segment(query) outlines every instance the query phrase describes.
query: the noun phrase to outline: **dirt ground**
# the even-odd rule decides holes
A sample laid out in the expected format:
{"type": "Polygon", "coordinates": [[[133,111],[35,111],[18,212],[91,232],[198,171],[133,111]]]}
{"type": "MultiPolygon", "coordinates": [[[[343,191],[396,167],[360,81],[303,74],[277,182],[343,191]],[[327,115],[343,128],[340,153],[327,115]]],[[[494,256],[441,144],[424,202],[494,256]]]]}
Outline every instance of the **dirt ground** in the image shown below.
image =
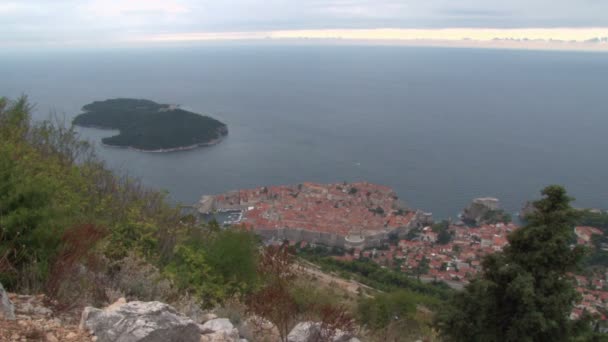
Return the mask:
{"type": "Polygon", "coordinates": [[[11,321],[0,319],[0,342],[31,341],[57,342],[70,341],[95,341],[88,333],[80,331],[78,327],[79,316],[78,312],[83,311],[78,309],[71,312],[59,312],[52,301],[48,300],[44,295],[29,296],[23,295],[9,294],[9,298],[13,303],[15,307],[16,320],[11,321]]]}

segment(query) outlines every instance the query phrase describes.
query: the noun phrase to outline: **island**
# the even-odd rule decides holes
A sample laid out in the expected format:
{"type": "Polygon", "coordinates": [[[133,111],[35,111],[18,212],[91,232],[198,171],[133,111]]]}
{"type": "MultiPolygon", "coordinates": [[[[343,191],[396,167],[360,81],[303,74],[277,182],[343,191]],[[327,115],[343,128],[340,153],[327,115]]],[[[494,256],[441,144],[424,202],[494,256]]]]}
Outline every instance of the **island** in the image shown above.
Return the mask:
{"type": "Polygon", "coordinates": [[[82,107],[84,112],[75,117],[72,124],[83,127],[120,130],[119,135],[103,138],[102,143],[109,146],[132,148],[137,150],[151,152],[167,152],[191,149],[216,144],[228,133],[227,126],[223,123],[215,119],[184,110],[175,105],[161,104],[148,100],[140,99],[119,98],[93,102],[82,107]]]}

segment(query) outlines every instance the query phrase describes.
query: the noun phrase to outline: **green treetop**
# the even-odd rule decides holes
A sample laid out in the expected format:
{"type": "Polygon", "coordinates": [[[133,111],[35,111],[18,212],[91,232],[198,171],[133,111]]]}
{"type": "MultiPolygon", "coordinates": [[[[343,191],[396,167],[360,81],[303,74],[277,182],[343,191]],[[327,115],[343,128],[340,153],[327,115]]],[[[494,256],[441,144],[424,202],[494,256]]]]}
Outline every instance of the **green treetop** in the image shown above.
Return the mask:
{"type": "Polygon", "coordinates": [[[542,191],[543,198],[535,203],[536,212],[529,217],[529,224],[511,234],[508,238],[510,245],[502,252],[487,256],[483,262],[483,274],[452,299],[449,308],[439,317],[439,325],[448,340],[461,341],[571,341],[580,334],[584,323],[571,320],[569,316],[578,296],[566,272],[575,268],[583,254],[580,248],[570,248],[569,241],[577,215],[570,205],[572,200],[561,186],[549,186],[542,191]]]}

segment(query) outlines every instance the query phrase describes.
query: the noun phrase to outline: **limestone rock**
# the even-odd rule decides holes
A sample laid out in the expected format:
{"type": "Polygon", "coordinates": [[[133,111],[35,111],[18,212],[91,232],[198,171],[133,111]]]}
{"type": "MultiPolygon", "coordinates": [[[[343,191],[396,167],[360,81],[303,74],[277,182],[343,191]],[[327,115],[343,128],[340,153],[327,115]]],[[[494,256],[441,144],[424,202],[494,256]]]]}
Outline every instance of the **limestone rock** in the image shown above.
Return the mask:
{"type": "Polygon", "coordinates": [[[338,330],[334,332],[332,339],[332,342],[360,342],[358,339],[353,337],[352,334],[343,331],[338,329],[338,330]]]}
{"type": "Polygon", "coordinates": [[[257,316],[251,316],[241,323],[238,328],[241,336],[242,336],[249,340],[259,342],[280,342],[281,340],[279,331],[277,327],[271,322],[261,317],[257,316]]]}
{"type": "Polygon", "coordinates": [[[201,327],[202,333],[208,332],[212,332],[224,330],[231,330],[235,328],[228,318],[217,318],[208,321],[204,323],[201,327]]]}
{"type": "MultiPolygon", "coordinates": [[[[315,342],[322,339],[324,334],[327,339],[327,332],[323,333],[321,323],[315,322],[301,322],[296,325],[287,336],[287,342],[315,342]]],[[[349,333],[340,330],[336,330],[331,335],[331,342],[361,342],[356,338],[355,338],[349,333]]]]}
{"type": "Polygon", "coordinates": [[[237,337],[236,339],[233,335],[225,332],[217,332],[215,333],[201,335],[200,340],[200,342],[239,342],[242,340],[237,337]]]}
{"type": "Polygon", "coordinates": [[[10,299],[9,298],[7,293],[4,289],[1,283],[0,284],[0,319],[15,320],[15,313],[14,306],[10,299]]]}
{"type": "Polygon", "coordinates": [[[114,311],[118,309],[122,306],[128,303],[124,297],[121,297],[113,303],[105,308],[104,311],[108,312],[110,311],[114,311]]]}
{"type": "Polygon", "coordinates": [[[201,315],[200,318],[201,323],[204,323],[211,320],[217,319],[219,317],[215,314],[211,313],[208,313],[201,315]]]}
{"type": "Polygon", "coordinates": [[[158,302],[145,302],[135,301],[127,303],[122,299],[103,310],[87,306],[83,312],[81,319],[81,329],[86,329],[96,336],[98,342],[160,342],[165,341],[188,342],[200,342],[200,331],[198,325],[188,318],[177,313],[174,308],[166,304],[158,302]]]}
{"type": "Polygon", "coordinates": [[[201,325],[200,326],[200,330],[203,335],[200,338],[200,342],[239,342],[239,332],[232,324],[228,319],[224,318],[217,318],[208,321],[201,325]]]}
{"type": "Polygon", "coordinates": [[[296,325],[287,336],[287,342],[317,342],[320,338],[320,324],[312,322],[301,322],[296,325]]]}
{"type": "Polygon", "coordinates": [[[18,309],[19,314],[39,316],[44,316],[48,317],[52,315],[52,310],[44,306],[42,303],[43,298],[37,298],[35,295],[24,301],[23,301],[18,309]]]}
{"type": "Polygon", "coordinates": [[[198,303],[196,299],[189,294],[185,294],[180,297],[177,302],[173,302],[173,306],[177,311],[190,318],[197,323],[203,323],[209,320],[218,317],[209,318],[210,313],[204,311],[198,303]]]}
{"type": "Polygon", "coordinates": [[[58,338],[51,332],[50,332],[46,334],[45,337],[46,342],[59,342],[58,338]]]}

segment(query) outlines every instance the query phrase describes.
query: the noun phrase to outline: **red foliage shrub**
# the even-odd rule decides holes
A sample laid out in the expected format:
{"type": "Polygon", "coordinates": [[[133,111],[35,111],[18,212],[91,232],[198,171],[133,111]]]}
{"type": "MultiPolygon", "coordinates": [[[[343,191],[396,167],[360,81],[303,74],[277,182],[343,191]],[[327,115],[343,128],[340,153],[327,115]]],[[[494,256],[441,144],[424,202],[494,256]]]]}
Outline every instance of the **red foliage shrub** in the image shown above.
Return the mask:
{"type": "MultiPolygon", "coordinates": [[[[64,281],[68,281],[78,274],[77,268],[79,264],[86,265],[92,268],[96,268],[95,265],[97,261],[93,256],[92,252],[96,244],[107,235],[107,230],[92,224],[85,224],[73,227],[65,231],[62,237],[62,247],[52,266],[50,276],[46,286],[48,294],[54,297],[58,296],[61,286],[64,281]]],[[[66,308],[77,302],[74,300],[70,303],[66,303],[66,308]]],[[[100,292],[104,289],[96,289],[100,292]]]]}

